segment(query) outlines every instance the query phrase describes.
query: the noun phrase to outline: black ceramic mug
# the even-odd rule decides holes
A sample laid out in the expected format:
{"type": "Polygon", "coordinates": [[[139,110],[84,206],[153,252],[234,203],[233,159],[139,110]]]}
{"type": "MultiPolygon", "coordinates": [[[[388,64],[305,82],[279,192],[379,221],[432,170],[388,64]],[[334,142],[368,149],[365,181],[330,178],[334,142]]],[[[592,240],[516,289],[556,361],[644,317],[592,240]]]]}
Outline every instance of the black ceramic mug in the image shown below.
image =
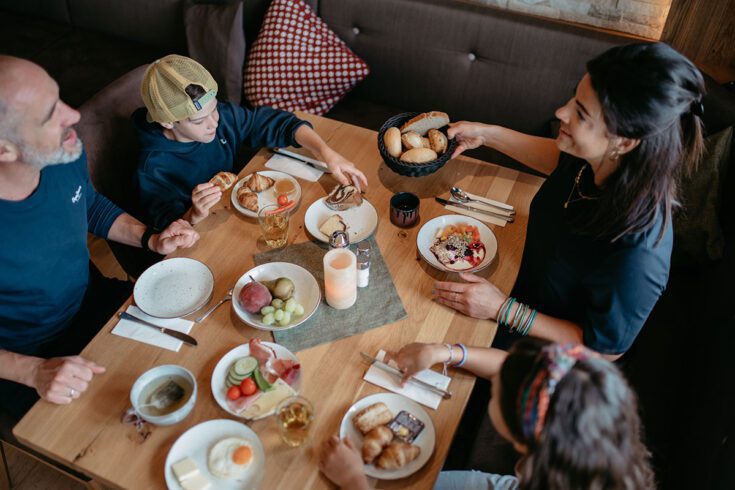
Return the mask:
{"type": "Polygon", "coordinates": [[[390,202],[390,219],[393,224],[397,226],[406,228],[411,227],[418,223],[420,219],[419,210],[420,200],[416,195],[406,192],[395,193],[390,202]]]}

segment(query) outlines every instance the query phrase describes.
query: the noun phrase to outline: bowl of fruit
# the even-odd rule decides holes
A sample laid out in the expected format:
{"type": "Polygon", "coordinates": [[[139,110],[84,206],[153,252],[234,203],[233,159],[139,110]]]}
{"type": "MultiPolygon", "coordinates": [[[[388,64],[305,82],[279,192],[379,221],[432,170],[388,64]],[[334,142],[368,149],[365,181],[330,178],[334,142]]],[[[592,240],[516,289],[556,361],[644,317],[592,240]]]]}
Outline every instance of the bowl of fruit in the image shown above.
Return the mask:
{"type": "Polygon", "coordinates": [[[305,322],[316,312],[321,301],[321,292],[315,277],[305,269],[295,264],[284,262],[271,262],[253,268],[239,278],[233,290],[233,308],[238,317],[247,324],[257,329],[273,331],[293,328],[305,322]]]}

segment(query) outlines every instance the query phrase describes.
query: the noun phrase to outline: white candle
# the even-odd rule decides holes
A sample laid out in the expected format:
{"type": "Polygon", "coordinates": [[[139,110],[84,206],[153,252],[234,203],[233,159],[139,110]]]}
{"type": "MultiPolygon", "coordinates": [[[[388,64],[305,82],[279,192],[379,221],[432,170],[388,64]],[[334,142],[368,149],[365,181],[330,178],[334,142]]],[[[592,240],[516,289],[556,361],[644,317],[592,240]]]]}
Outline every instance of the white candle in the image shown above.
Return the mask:
{"type": "Polygon", "coordinates": [[[331,250],[325,254],[323,261],[324,265],[325,295],[325,299],[330,306],[336,309],[345,309],[350,307],[355,303],[357,295],[357,282],[356,259],[355,254],[348,249],[341,248],[331,250]]]}

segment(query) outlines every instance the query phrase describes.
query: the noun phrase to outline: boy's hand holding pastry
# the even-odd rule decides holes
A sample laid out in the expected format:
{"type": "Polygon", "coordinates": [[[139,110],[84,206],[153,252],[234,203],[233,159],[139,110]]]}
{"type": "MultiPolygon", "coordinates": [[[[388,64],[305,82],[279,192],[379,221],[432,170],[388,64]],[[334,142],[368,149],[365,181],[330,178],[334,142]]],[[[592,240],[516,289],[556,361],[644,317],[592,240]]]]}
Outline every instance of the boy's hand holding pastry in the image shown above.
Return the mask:
{"type": "Polygon", "coordinates": [[[192,196],[191,221],[194,225],[207,217],[211,208],[222,198],[222,191],[220,187],[210,182],[197,185],[193,190],[192,196]]]}
{"type": "Polygon", "coordinates": [[[360,453],[349,437],[341,440],[335,435],[325,440],[322,446],[319,468],[324,475],[340,488],[360,490],[369,488],[365,477],[363,473],[363,465],[360,453]]]}
{"type": "Polygon", "coordinates": [[[365,175],[351,162],[335,151],[330,148],[324,150],[322,157],[334,177],[341,185],[348,185],[352,184],[360,190],[367,188],[368,184],[365,175]]]}

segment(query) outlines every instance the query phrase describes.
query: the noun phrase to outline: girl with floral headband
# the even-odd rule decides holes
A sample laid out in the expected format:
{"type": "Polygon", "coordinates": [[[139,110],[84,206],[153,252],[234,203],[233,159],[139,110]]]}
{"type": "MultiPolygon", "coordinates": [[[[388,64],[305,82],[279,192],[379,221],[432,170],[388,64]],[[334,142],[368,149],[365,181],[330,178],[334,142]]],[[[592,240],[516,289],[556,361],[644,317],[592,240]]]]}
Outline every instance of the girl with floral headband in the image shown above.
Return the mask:
{"type": "MultiPolygon", "coordinates": [[[[516,467],[516,475],[500,475],[469,471],[450,471],[440,473],[435,489],[478,489],[499,490],[528,489],[566,490],[583,489],[654,489],[654,477],[649,465],[649,454],[641,441],[641,431],[635,396],[614,364],[579,344],[554,344],[538,339],[528,338],[517,341],[508,352],[492,348],[469,348],[437,344],[410,344],[391,356],[408,378],[417,372],[439,363],[458,365],[478,376],[492,380],[492,395],[489,407],[490,419],[499,433],[513,444],[522,457],[516,467]]],[[[334,436],[323,443],[320,470],[341,488],[368,489],[360,455],[352,441],[334,436]]]]}

